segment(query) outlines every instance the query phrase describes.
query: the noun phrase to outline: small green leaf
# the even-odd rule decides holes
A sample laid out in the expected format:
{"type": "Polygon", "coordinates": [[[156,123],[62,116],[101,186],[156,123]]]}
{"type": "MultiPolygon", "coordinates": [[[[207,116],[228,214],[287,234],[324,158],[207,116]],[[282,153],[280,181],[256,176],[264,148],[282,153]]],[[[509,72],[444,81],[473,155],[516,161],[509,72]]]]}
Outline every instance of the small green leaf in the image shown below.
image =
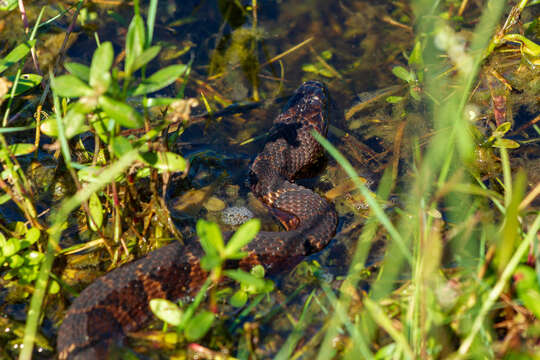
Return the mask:
{"type": "Polygon", "coordinates": [[[119,158],[126,153],[134,149],[130,141],[126,138],[122,136],[118,136],[114,138],[113,137],[112,143],[111,143],[114,154],[119,158]]]}
{"type": "Polygon", "coordinates": [[[74,75],[64,75],[55,78],[52,82],[52,87],[55,92],[60,96],[68,98],[73,98],[77,97],[90,96],[94,94],[94,90],[85,83],[74,75]]]}
{"type": "Polygon", "coordinates": [[[248,295],[245,291],[241,290],[237,290],[230,299],[229,302],[233,307],[241,307],[245,305],[247,301],[248,297],[248,295]]]}
{"type": "Polygon", "coordinates": [[[183,314],[182,310],[174,303],[168,300],[164,299],[152,299],[149,304],[152,311],[156,317],[165,322],[169,324],[174,326],[178,326],[181,322],[183,314]]]}
{"type": "Polygon", "coordinates": [[[250,219],[239,227],[229,240],[225,248],[225,256],[227,257],[236,253],[240,250],[252,240],[255,238],[260,229],[260,219],[250,219]]]}
{"type": "Polygon", "coordinates": [[[305,64],[302,66],[302,70],[307,72],[318,73],[318,69],[315,65],[311,64],[305,64]]]}
{"type": "Polygon", "coordinates": [[[90,216],[88,220],[88,223],[92,231],[97,231],[102,226],[103,220],[103,208],[100,199],[96,193],[92,193],[89,199],[88,204],[90,216]]]}
{"type": "Polygon", "coordinates": [[[540,318],[540,288],[536,272],[531,267],[524,265],[518,265],[513,276],[515,286],[518,297],[523,303],[525,307],[531,311],[537,318],[540,318]]]}
{"type": "Polygon", "coordinates": [[[108,116],[116,121],[122,126],[129,128],[139,128],[143,126],[144,122],[142,116],[134,109],[125,103],[120,102],[113,99],[105,95],[99,97],[99,104],[103,110],[108,116]]]}
{"type": "MultiPolygon", "coordinates": [[[[22,74],[19,79],[16,91],[15,90],[14,96],[17,96],[37,86],[41,83],[42,76],[35,74],[22,74]]],[[[16,76],[9,76],[8,79],[9,81],[14,82],[16,76]]],[[[12,94],[6,94],[4,98],[9,98],[12,94]]]]}
{"type": "Polygon", "coordinates": [[[48,136],[53,137],[57,137],[58,135],[58,129],[56,120],[55,116],[51,116],[48,118],[40,124],[40,129],[42,133],[48,136]]]}
{"type": "Polygon", "coordinates": [[[403,67],[399,66],[397,66],[392,69],[393,74],[397,77],[407,82],[410,82],[415,80],[414,74],[409,71],[403,67]]]}
{"type": "Polygon", "coordinates": [[[390,96],[386,98],[386,102],[391,103],[396,103],[401,102],[404,98],[405,97],[397,96],[390,96]]]}
{"type": "Polygon", "coordinates": [[[108,90],[111,80],[110,68],[111,68],[114,58],[114,53],[112,45],[110,42],[104,42],[94,53],[90,69],[90,74],[89,85],[99,94],[103,94],[108,90]]]}
{"type": "Polygon", "coordinates": [[[111,135],[107,129],[107,125],[109,121],[113,121],[111,119],[107,119],[105,115],[106,114],[100,114],[104,116],[97,116],[93,117],[93,121],[91,121],[90,125],[94,128],[95,132],[104,143],[108,144],[110,141],[110,137],[111,135]]]}
{"type": "Polygon", "coordinates": [[[28,265],[33,266],[31,265],[36,265],[40,264],[43,258],[44,258],[44,254],[41,253],[37,251],[28,251],[24,256],[28,265]]]}
{"type": "Polygon", "coordinates": [[[263,279],[257,277],[238,269],[233,270],[225,270],[224,273],[226,276],[238,282],[242,285],[246,287],[251,287],[255,290],[260,291],[266,288],[266,281],[263,279]]]}
{"type": "Polygon", "coordinates": [[[21,267],[24,263],[24,259],[22,256],[15,254],[7,259],[8,266],[13,269],[21,267]]]}
{"type": "Polygon", "coordinates": [[[39,240],[40,236],[40,230],[34,227],[33,227],[29,229],[25,236],[26,241],[30,244],[34,244],[35,242],[39,240]]]}
{"type": "Polygon", "coordinates": [[[250,271],[250,273],[254,276],[258,278],[264,278],[265,274],[265,270],[263,266],[261,265],[255,265],[250,271]]]}
{"type": "Polygon", "coordinates": [[[501,148],[512,149],[519,148],[520,146],[518,142],[508,139],[503,139],[497,138],[493,144],[492,146],[494,147],[501,148]]]}
{"type": "Polygon", "coordinates": [[[18,252],[21,248],[21,244],[19,239],[15,238],[9,238],[4,245],[1,250],[2,250],[2,254],[4,257],[8,257],[12,256],[18,252]]]}
{"type": "Polygon", "coordinates": [[[185,329],[185,334],[186,338],[190,341],[194,341],[200,339],[205,336],[208,331],[211,327],[214,320],[214,314],[208,311],[203,311],[190,319],[185,329]]]}
{"type": "Polygon", "coordinates": [[[68,139],[70,139],[77,135],[89,130],[85,123],[86,115],[92,110],[79,102],[70,107],[66,115],[63,119],[64,123],[65,134],[68,139]]]}
{"type": "MultiPolygon", "coordinates": [[[[67,114],[63,118],[65,134],[66,138],[70,139],[79,134],[88,131],[88,127],[85,122],[87,113],[91,111],[89,108],[79,102],[69,107],[67,114]]],[[[51,137],[57,137],[58,135],[56,116],[54,114],[41,123],[40,128],[43,133],[51,137]]]]}
{"type": "Polygon", "coordinates": [[[156,153],[152,152],[148,152],[141,155],[141,159],[148,164],[153,167],[162,171],[176,172],[185,171],[187,163],[185,159],[179,155],[175,153],[169,152],[162,152],[156,153]]]}
{"type": "Polygon", "coordinates": [[[2,205],[6,203],[11,200],[11,196],[8,194],[4,194],[0,195],[0,205],[2,205]]]}
{"type": "Polygon", "coordinates": [[[17,236],[24,236],[27,232],[28,231],[26,226],[24,222],[22,221],[17,221],[15,225],[14,235],[15,234],[17,236]]]}
{"type": "Polygon", "coordinates": [[[512,125],[511,124],[510,122],[505,122],[501,124],[500,124],[493,133],[493,136],[498,137],[502,137],[510,130],[512,125]]]}
{"type": "Polygon", "coordinates": [[[36,40],[30,40],[32,41],[25,42],[17,46],[3,58],[0,61],[0,74],[11,66],[20,62],[30,51],[31,47],[35,45],[36,40]]]}
{"type": "Polygon", "coordinates": [[[180,64],[178,65],[172,65],[160,70],[153,74],[148,78],[143,80],[136,88],[133,93],[134,96],[146,94],[157,91],[175,82],[177,78],[181,76],[189,67],[186,65],[180,64]]]}
{"type": "Polygon", "coordinates": [[[24,143],[21,143],[17,144],[13,144],[9,145],[10,152],[15,156],[19,156],[26,155],[31,153],[35,150],[35,146],[34,144],[24,143]]]}
{"type": "Polygon", "coordinates": [[[140,179],[148,177],[151,175],[151,168],[149,167],[145,167],[141,169],[139,169],[137,170],[136,177],[138,179],[140,179]]]}
{"type": "Polygon", "coordinates": [[[334,73],[333,73],[325,67],[324,67],[318,63],[316,64],[305,64],[301,67],[303,71],[313,73],[317,75],[321,75],[329,78],[333,78],[334,77],[334,73]]]}
{"type": "Polygon", "coordinates": [[[87,66],[83,64],[72,62],[68,63],[65,63],[64,66],[68,72],[82,80],[86,82],[90,81],[90,68],[87,66]]]}
{"type": "Polygon", "coordinates": [[[424,62],[423,61],[423,54],[422,45],[421,41],[416,41],[415,45],[409,57],[408,63],[410,67],[411,66],[413,65],[418,68],[423,67],[424,62]]]}
{"type": "Polygon", "coordinates": [[[51,280],[50,283],[48,292],[50,293],[48,294],[57,294],[60,290],[60,286],[57,281],[51,280]]]}
{"type": "Polygon", "coordinates": [[[141,16],[137,14],[133,18],[129,26],[128,31],[126,38],[126,50],[125,71],[129,77],[133,72],[133,66],[135,59],[141,55],[144,49],[145,39],[145,31],[144,22],[141,16]]]}
{"type": "Polygon", "coordinates": [[[229,260],[239,260],[244,258],[250,254],[248,252],[240,251],[236,251],[238,252],[228,255],[227,258],[229,260]]]}
{"type": "Polygon", "coordinates": [[[136,71],[148,63],[157,56],[160,50],[161,50],[161,46],[157,45],[155,45],[145,50],[137,57],[135,59],[132,66],[132,72],[136,71]]]}
{"type": "Polygon", "coordinates": [[[321,57],[325,60],[329,60],[331,59],[333,55],[331,50],[325,50],[321,53],[321,57]]]}
{"type": "Polygon", "coordinates": [[[218,225],[214,223],[199,219],[196,225],[196,229],[199,240],[206,254],[211,255],[217,255],[222,253],[224,249],[224,244],[221,232],[218,225]]]}

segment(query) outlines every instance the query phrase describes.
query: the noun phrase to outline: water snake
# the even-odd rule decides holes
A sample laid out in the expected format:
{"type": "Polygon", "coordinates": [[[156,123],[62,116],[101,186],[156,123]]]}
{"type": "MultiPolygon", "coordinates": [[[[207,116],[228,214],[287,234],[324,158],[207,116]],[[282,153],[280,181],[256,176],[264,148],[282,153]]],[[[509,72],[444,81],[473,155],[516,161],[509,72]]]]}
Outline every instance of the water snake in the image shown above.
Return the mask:
{"type": "MultiPolygon", "coordinates": [[[[275,120],[264,148],[257,156],[250,167],[249,176],[251,191],[270,208],[287,230],[283,232],[262,232],[244,249],[249,255],[235,264],[228,264],[249,270],[254,264],[261,264],[269,271],[276,271],[298,259],[322,249],[334,235],[337,224],[337,215],[333,206],[311,190],[294,183],[295,179],[320,158],[322,151],[320,144],[311,136],[312,130],[326,135],[328,124],[328,96],[326,88],[321,82],[307,81],[298,88],[275,120]]],[[[119,268],[98,279],[81,292],[68,310],[58,333],[57,346],[59,359],[101,359],[107,357],[111,345],[122,340],[127,333],[137,330],[151,317],[148,302],[154,298],[166,298],[173,301],[194,296],[208,276],[199,264],[203,251],[198,241],[193,241],[185,245],[175,242],[150,253],[146,256],[119,268]]],[[[231,234],[223,234],[227,239],[231,234]]]]}

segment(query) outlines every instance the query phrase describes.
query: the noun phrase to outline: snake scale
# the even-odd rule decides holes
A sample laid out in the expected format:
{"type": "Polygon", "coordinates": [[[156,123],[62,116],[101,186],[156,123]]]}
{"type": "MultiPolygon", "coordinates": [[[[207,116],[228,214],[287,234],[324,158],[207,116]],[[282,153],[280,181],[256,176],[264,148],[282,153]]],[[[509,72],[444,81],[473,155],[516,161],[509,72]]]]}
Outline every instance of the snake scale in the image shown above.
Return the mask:
{"type": "MultiPolygon", "coordinates": [[[[337,215],[333,206],[311,190],[294,183],[294,179],[316,163],[324,150],[311,134],[313,130],[325,135],[328,127],[328,95],[326,87],[318,81],[307,81],[298,88],[275,120],[264,148],[257,156],[250,167],[249,177],[251,189],[255,196],[268,206],[287,230],[283,232],[260,232],[252,242],[244,248],[248,256],[229,266],[248,270],[256,264],[261,264],[270,272],[279,271],[305,256],[321,250],[335,234],[337,223],[337,215]]],[[[205,281],[208,274],[201,268],[200,260],[204,253],[198,241],[193,241],[185,245],[175,242],[154,251],[144,257],[112,271],[95,281],[82,291],[68,310],[58,333],[57,346],[59,359],[106,359],[113,344],[119,344],[129,332],[136,331],[150,319],[149,301],[154,298],[165,298],[173,301],[193,297],[205,281]]],[[[227,239],[232,234],[223,234],[227,239]]]]}

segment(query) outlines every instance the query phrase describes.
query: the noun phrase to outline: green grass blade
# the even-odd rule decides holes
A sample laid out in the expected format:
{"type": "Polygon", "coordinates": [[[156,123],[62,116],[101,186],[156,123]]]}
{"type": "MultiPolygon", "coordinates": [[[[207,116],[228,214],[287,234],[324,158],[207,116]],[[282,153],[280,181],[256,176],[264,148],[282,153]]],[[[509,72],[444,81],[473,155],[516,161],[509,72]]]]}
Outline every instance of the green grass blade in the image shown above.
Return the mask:
{"type": "Polygon", "coordinates": [[[457,355],[455,359],[465,359],[472,344],[476,336],[480,330],[488,314],[504,289],[513,273],[523,257],[527,253],[537,234],[540,229],[540,214],[538,214],[524,240],[522,241],[502,273],[494,287],[492,288],[487,297],[483,302],[482,306],[477,316],[474,321],[470,331],[468,335],[462,343],[458,350],[457,355]]]}
{"type": "Polygon", "coordinates": [[[158,3],[158,0],[151,0],[149,6],[148,10],[147,23],[147,29],[146,48],[150,47],[152,42],[153,38],[154,29],[156,16],[158,3]]]}
{"type": "Polygon", "coordinates": [[[360,180],[360,178],[348,160],[327,140],[317,132],[313,132],[313,135],[338,163],[346,172],[350,177],[363,196],[376,217],[386,229],[394,242],[398,245],[404,256],[411,265],[413,261],[411,253],[400,234],[387,216],[382,208],[365,185],[360,180]]]}

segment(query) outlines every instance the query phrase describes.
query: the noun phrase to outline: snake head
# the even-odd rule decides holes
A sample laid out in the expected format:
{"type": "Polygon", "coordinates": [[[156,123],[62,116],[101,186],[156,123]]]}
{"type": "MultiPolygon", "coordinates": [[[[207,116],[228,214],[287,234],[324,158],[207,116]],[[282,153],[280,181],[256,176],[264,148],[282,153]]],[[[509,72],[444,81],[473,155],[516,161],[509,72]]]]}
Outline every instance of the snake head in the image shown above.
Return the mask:
{"type": "Polygon", "coordinates": [[[276,124],[281,123],[289,124],[294,123],[298,123],[310,126],[323,135],[326,135],[328,126],[328,108],[329,100],[328,91],[325,85],[321,82],[311,80],[303,83],[295,92],[283,109],[282,113],[278,117],[275,122],[276,124]]]}

